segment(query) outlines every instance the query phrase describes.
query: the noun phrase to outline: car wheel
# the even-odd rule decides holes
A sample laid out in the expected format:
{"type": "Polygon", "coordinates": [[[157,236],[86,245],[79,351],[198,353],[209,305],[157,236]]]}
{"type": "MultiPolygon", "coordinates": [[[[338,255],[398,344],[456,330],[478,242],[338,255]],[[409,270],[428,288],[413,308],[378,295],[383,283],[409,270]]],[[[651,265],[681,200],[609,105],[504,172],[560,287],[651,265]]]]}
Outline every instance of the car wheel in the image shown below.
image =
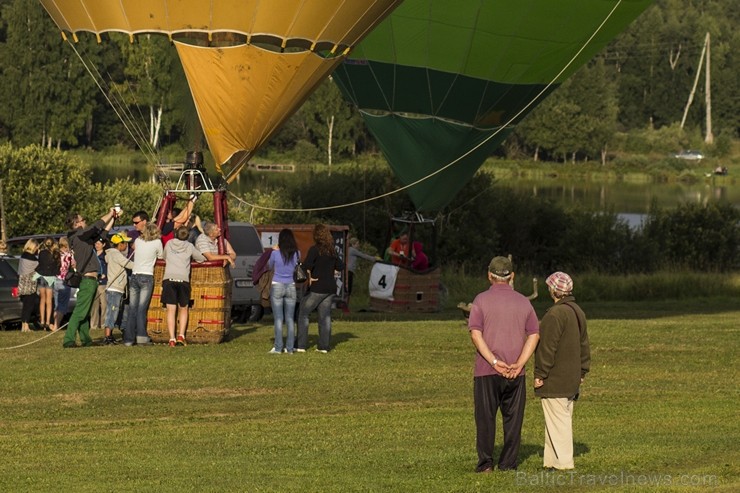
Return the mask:
{"type": "Polygon", "coordinates": [[[261,320],[264,314],[264,309],[261,305],[253,304],[248,307],[245,311],[245,314],[247,314],[247,320],[250,322],[257,322],[261,320]]]}

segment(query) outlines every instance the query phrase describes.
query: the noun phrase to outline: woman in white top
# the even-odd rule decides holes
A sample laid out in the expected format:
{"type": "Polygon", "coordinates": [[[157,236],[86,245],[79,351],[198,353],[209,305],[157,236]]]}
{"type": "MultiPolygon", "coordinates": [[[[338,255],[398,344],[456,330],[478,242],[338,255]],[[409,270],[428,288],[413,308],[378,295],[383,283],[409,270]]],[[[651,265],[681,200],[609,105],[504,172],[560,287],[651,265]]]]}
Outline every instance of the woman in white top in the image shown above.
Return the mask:
{"type": "Polygon", "coordinates": [[[153,292],[154,282],[154,267],[157,259],[163,257],[163,249],[160,229],[154,224],[148,223],[140,236],[134,242],[135,250],[134,263],[129,283],[129,310],[124,335],[124,346],[131,346],[135,344],[144,345],[152,343],[146,332],[147,313],[153,292]]]}

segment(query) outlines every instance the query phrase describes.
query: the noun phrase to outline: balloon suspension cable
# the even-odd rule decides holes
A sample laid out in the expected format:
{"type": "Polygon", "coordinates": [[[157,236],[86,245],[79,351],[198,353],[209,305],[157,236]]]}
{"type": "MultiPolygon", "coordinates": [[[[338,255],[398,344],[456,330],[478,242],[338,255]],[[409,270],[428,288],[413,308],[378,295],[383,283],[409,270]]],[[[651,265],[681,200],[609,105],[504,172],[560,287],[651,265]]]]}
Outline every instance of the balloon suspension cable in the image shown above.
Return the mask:
{"type": "MultiPolygon", "coordinates": [[[[70,45],[88,73],[119,119],[122,123],[136,145],[145,157],[152,163],[156,164],[158,161],[157,153],[151,145],[145,135],[140,126],[136,124],[137,120],[133,116],[125,104],[111,97],[106,89],[110,90],[111,88],[105,81],[100,73],[85,60],[72,42],[67,39],[67,43],[70,45]]],[[[140,114],[143,122],[143,115],[140,114]]]]}
{"type": "Polygon", "coordinates": [[[230,195],[240,202],[255,209],[276,212],[314,212],[341,209],[373,202],[401,192],[413,187],[441,173],[450,168],[497,136],[500,132],[508,127],[537,102],[575,61],[586,48],[590,45],[594,38],[598,34],[620,6],[624,0],[617,0],[614,6],[574,55],[539,93],[532,97],[528,103],[524,106],[506,122],[478,144],[444,166],[406,185],[385,193],[372,197],[344,204],[323,207],[309,208],[276,208],[260,206],[249,202],[231,192],[230,195]]]}

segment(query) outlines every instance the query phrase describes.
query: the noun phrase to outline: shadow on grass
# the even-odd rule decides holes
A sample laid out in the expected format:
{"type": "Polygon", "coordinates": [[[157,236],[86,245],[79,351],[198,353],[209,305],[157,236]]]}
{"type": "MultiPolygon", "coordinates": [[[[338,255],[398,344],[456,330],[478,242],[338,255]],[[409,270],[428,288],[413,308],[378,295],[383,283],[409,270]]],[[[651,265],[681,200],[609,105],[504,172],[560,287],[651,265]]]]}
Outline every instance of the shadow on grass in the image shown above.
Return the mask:
{"type": "Polygon", "coordinates": [[[574,457],[576,457],[587,454],[589,451],[590,453],[590,448],[586,444],[579,442],[575,442],[574,445],[574,457]]]}
{"type": "MultiPolygon", "coordinates": [[[[576,301],[584,310],[588,319],[623,319],[636,320],[687,315],[706,315],[740,311],[740,299],[728,297],[699,298],[668,300],[616,301],[580,301],[576,293],[576,301]]],[[[359,308],[348,314],[340,314],[332,319],[339,321],[361,322],[366,321],[378,322],[387,321],[411,321],[426,320],[459,322],[464,325],[466,321],[459,309],[455,307],[449,307],[439,312],[427,313],[406,312],[402,313],[391,313],[370,311],[359,308]]],[[[540,319],[552,305],[552,301],[541,297],[531,303],[540,319]]]]}
{"type": "Polygon", "coordinates": [[[260,326],[260,324],[241,324],[237,326],[232,326],[229,331],[229,334],[225,340],[228,341],[235,340],[243,336],[251,334],[255,332],[260,326]]]}
{"type": "MultiPolygon", "coordinates": [[[[349,332],[340,332],[338,333],[332,333],[330,344],[330,350],[335,350],[341,345],[348,342],[353,339],[357,339],[359,337],[349,332]]],[[[318,334],[311,334],[309,333],[307,350],[318,347],[318,341],[319,339],[318,334]]],[[[309,332],[311,329],[311,325],[309,325],[309,332]]]]}
{"type": "MultiPolygon", "coordinates": [[[[544,445],[540,444],[521,444],[518,459],[520,464],[524,462],[529,458],[533,456],[539,457],[540,461],[542,460],[544,453],[544,445]]],[[[578,457],[586,454],[591,451],[587,444],[580,442],[574,442],[574,457],[578,457]]]]}
{"type": "MultiPolygon", "coordinates": [[[[225,341],[235,340],[241,337],[255,333],[258,329],[267,326],[263,323],[252,323],[250,324],[243,324],[231,327],[229,334],[225,341]]],[[[343,344],[348,342],[353,339],[357,339],[359,337],[349,332],[334,332],[331,337],[330,347],[332,350],[343,344]]],[[[309,324],[308,350],[318,346],[318,334],[310,334],[311,330],[317,330],[315,324],[309,324]]],[[[269,328],[272,332],[272,325],[269,325],[269,328]]]]}

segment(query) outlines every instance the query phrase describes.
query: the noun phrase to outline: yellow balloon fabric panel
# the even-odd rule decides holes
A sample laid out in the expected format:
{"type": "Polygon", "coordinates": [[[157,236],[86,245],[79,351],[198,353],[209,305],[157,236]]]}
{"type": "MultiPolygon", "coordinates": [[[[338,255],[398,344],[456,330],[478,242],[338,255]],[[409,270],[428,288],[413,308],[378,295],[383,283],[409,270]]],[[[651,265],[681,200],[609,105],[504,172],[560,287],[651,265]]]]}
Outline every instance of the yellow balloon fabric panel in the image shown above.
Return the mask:
{"type": "Polygon", "coordinates": [[[220,169],[220,165],[227,162],[236,152],[245,151],[250,155],[264,143],[344,58],[340,57],[328,59],[322,58],[310,52],[286,53],[273,52],[251,45],[220,48],[198,47],[177,42],[176,46],[186,74],[208,144],[221,173],[228,177],[239,171],[220,169]]]}

